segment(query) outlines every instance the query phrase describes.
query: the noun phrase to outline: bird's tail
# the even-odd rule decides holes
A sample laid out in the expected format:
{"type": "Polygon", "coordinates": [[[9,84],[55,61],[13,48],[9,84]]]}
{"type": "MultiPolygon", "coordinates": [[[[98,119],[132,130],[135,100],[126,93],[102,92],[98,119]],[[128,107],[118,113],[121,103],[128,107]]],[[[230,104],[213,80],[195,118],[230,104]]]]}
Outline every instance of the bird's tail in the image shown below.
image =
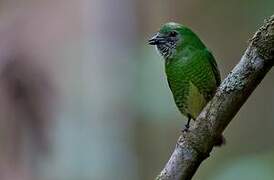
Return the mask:
{"type": "Polygon", "coordinates": [[[214,142],[214,146],[219,146],[219,147],[226,144],[226,141],[223,135],[222,135],[217,138],[216,139],[215,144],[214,142]]]}

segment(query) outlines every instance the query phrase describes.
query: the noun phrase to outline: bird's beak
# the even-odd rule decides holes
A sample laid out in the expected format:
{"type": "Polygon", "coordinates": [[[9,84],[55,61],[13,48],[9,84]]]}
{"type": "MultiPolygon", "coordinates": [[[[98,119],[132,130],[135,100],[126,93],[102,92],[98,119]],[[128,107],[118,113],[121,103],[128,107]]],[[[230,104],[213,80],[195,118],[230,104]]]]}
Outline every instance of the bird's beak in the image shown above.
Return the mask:
{"type": "Polygon", "coordinates": [[[148,40],[148,43],[151,45],[155,45],[164,44],[165,42],[165,37],[162,36],[158,33],[156,33],[152,38],[148,40]]]}

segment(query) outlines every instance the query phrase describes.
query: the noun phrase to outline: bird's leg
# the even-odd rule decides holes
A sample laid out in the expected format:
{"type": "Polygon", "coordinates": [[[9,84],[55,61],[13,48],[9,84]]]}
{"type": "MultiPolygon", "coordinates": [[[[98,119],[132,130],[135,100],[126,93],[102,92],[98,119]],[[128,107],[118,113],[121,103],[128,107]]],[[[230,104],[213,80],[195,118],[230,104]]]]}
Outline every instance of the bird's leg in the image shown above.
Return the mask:
{"type": "Polygon", "coordinates": [[[188,119],[187,124],[186,124],[184,129],[181,131],[186,132],[188,131],[190,126],[191,117],[192,116],[188,115],[188,119]]]}
{"type": "Polygon", "coordinates": [[[186,125],[185,126],[186,129],[188,130],[190,126],[191,117],[189,116],[188,115],[188,120],[186,125]]]}

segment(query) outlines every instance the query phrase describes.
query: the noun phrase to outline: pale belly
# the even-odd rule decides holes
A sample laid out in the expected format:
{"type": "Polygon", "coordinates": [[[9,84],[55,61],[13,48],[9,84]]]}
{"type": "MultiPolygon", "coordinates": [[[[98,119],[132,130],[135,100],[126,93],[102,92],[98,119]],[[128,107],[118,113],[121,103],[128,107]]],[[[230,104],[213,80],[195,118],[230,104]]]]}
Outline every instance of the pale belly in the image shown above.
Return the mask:
{"type": "Polygon", "coordinates": [[[203,95],[199,92],[198,88],[190,81],[189,83],[189,87],[188,92],[180,96],[182,98],[178,99],[175,98],[175,101],[178,107],[182,114],[183,114],[186,116],[191,116],[191,118],[196,119],[196,118],[200,113],[206,104],[207,102],[203,95]],[[182,97],[183,96],[185,97],[182,97]]]}

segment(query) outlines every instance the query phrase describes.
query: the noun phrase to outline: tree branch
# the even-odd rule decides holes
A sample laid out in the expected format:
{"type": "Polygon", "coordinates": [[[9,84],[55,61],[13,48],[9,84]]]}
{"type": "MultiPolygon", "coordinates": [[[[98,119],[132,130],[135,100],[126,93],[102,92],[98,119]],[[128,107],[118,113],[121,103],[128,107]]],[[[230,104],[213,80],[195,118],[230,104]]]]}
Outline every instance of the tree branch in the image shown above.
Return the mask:
{"type": "Polygon", "coordinates": [[[249,45],[241,60],[221,84],[212,100],[206,106],[188,132],[184,132],[179,138],[174,151],[161,173],[158,175],[157,180],[190,180],[193,176],[202,162],[204,160],[208,157],[217,139],[221,136],[223,131],[250,95],[274,64],[274,15],[267,20],[266,20],[263,26],[256,32],[249,45]]]}

